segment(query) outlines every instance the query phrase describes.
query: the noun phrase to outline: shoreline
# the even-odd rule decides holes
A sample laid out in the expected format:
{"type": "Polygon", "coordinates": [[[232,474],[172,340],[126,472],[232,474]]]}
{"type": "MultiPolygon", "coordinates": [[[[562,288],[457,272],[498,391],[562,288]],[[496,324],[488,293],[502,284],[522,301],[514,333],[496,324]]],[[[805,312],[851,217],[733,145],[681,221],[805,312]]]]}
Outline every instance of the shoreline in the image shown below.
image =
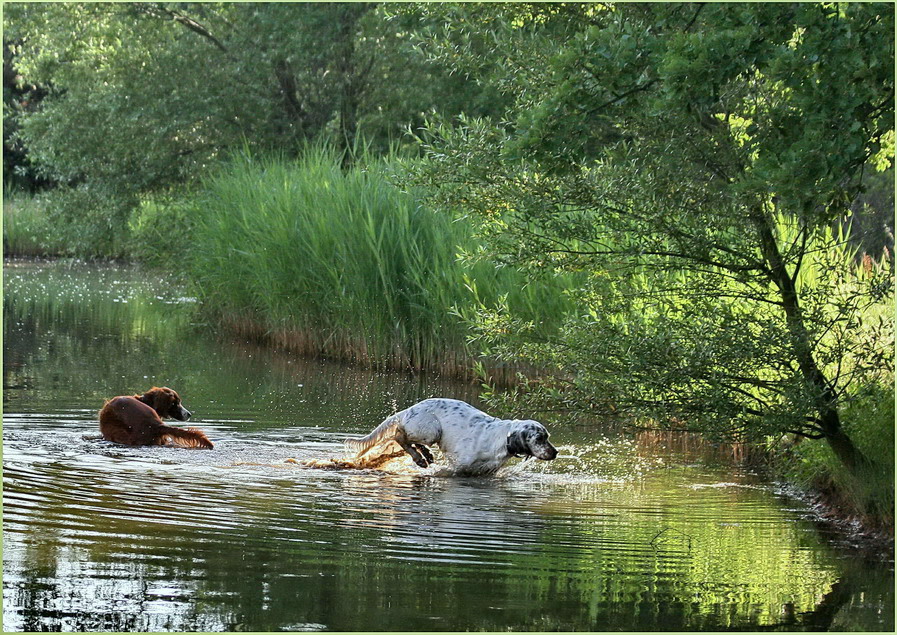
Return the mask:
{"type": "Polygon", "coordinates": [[[879,559],[894,559],[894,528],[871,526],[858,516],[841,512],[837,503],[835,495],[818,490],[801,492],[800,499],[809,505],[816,523],[838,534],[843,540],[842,545],[848,548],[869,555],[877,555],[879,559]]]}

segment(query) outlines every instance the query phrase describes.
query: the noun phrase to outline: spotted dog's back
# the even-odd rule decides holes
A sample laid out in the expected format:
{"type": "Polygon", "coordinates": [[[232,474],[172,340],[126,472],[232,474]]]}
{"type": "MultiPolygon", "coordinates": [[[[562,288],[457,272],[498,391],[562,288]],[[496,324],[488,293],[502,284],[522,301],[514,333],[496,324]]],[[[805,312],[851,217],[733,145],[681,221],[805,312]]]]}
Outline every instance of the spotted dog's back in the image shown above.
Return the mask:
{"type": "Polygon", "coordinates": [[[473,434],[477,427],[485,423],[499,420],[486,414],[467,403],[459,400],[444,398],[432,398],[420,402],[403,411],[402,427],[411,442],[429,445],[438,443],[444,452],[448,450],[442,446],[459,432],[473,434]],[[447,429],[450,433],[446,434],[447,429]]]}
{"type": "Polygon", "coordinates": [[[436,442],[443,452],[454,460],[463,464],[473,462],[481,455],[481,459],[492,460],[503,448],[509,422],[489,415],[469,404],[459,400],[443,398],[435,398],[423,401],[406,410],[409,415],[404,424],[406,434],[412,442],[428,445],[436,442]],[[439,429],[438,437],[433,434],[434,427],[439,429]]]}

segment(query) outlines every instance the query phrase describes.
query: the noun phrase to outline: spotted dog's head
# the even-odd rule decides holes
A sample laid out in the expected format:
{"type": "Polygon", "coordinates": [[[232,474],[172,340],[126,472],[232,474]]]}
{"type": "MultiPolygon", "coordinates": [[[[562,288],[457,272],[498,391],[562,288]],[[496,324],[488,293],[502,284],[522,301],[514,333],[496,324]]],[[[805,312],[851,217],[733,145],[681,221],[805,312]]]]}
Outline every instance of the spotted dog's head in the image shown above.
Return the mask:
{"type": "Polygon", "coordinates": [[[541,423],[531,420],[515,421],[507,439],[507,448],[509,455],[521,457],[533,456],[542,460],[554,460],[558,454],[557,450],[548,440],[549,433],[541,423]]]}
{"type": "Polygon", "coordinates": [[[181,421],[187,421],[193,414],[182,406],[180,396],[172,389],[165,387],[153,387],[141,396],[138,397],[139,400],[153,408],[162,418],[168,417],[181,421]]]}

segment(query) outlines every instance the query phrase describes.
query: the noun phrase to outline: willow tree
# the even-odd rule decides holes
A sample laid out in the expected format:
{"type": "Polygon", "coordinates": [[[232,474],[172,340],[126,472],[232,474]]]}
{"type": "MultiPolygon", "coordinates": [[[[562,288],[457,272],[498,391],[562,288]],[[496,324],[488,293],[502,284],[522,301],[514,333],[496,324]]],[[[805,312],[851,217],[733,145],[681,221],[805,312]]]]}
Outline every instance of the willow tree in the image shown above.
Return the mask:
{"type": "Polygon", "coordinates": [[[527,397],[546,408],[581,413],[609,412],[702,430],[717,437],[748,439],[785,433],[825,439],[844,464],[853,470],[866,461],[844,429],[841,414],[844,404],[893,372],[893,336],[889,319],[893,276],[888,258],[857,267],[832,224],[845,216],[869,169],[886,169],[893,155],[894,6],[887,4],[790,4],[561,5],[518,7],[503,21],[503,7],[475,7],[459,27],[425,43],[433,55],[475,61],[471,66],[501,76],[518,104],[503,123],[470,120],[463,126],[433,126],[428,132],[429,158],[418,178],[438,191],[437,202],[478,216],[495,260],[544,275],[573,270],[586,275],[589,281],[573,293],[580,309],[554,338],[533,338],[531,325],[506,312],[481,311],[475,318],[477,333],[496,355],[526,360],[553,373],[528,385],[527,397]],[[469,43],[478,19],[492,31],[496,56],[485,60],[469,43]]]}

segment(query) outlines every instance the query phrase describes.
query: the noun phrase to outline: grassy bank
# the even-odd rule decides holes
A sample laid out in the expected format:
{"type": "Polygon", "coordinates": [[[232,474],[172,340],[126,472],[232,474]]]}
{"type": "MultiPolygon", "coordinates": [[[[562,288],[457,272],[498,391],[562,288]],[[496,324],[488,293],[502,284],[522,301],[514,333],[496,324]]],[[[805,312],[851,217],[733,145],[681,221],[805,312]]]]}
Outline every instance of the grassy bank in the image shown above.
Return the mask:
{"type": "Polygon", "coordinates": [[[845,432],[855,441],[859,449],[870,462],[854,474],[845,469],[824,440],[803,440],[785,452],[778,462],[785,477],[802,489],[816,494],[821,504],[830,510],[832,516],[840,520],[855,520],[868,530],[893,536],[894,524],[894,429],[895,413],[893,377],[890,383],[884,382],[870,386],[859,393],[843,412],[845,432]]]}

